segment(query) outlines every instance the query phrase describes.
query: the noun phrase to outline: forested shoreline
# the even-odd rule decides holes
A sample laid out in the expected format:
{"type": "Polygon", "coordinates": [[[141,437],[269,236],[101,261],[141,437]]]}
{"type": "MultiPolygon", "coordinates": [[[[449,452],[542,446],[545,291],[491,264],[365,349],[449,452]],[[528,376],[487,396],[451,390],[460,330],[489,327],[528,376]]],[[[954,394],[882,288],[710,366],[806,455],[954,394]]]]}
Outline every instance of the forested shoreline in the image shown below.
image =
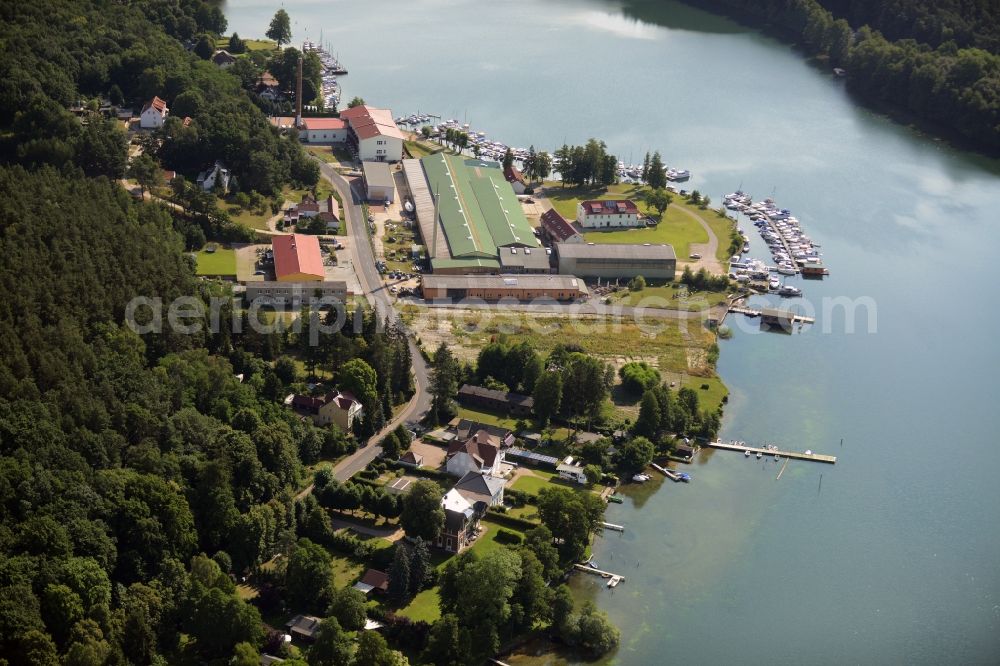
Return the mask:
{"type": "Polygon", "coordinates": [[[905,120],[914,120],[929,130],[989,154],[1000,154],[1000,56],[997,51],[1000,38],[1000,10],[984,0],[946,0],[940,3],[921,0],[885,0],[877,3],[858,0],[682,0],[686,3],[722,13],[797,43],[808,55],[827,58],[831,67],[846,69],[848,88],[862,100],[905,120]]]}

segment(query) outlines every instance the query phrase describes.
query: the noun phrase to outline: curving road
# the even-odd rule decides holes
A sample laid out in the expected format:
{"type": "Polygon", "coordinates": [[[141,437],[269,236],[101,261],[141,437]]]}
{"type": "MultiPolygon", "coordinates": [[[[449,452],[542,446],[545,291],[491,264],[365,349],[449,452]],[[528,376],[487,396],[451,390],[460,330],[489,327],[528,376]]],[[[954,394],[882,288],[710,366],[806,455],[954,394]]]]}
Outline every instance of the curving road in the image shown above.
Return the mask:
{"type": "MultiPolygon", "coordinates": [[[[355,193],[349,182],[338,173],[328,164],[317,160],[322,174],[339,193],[344,203],[343,210],[351,240],[348,248],[361,288],[382,322],[387,318],[407,330],[393,306],[392,296],[387,290],[375,265],[375,259],[368,236],[367,224],[355,193]]],[[[387,434],[401,424],[414,425],[425,417],[431,406],[428,365],[410,333],[406,330],[411,353],[415,392],[411,399],[385,427],[360,446],[357,452],[340,461],[334,468],[334,476],[340,481],[346,480],[361,470],[381,453],[381,448],[375,444],[387,434]]],[[[312,490],[311,486],[299,494],[303,496],[312,490]]]]}

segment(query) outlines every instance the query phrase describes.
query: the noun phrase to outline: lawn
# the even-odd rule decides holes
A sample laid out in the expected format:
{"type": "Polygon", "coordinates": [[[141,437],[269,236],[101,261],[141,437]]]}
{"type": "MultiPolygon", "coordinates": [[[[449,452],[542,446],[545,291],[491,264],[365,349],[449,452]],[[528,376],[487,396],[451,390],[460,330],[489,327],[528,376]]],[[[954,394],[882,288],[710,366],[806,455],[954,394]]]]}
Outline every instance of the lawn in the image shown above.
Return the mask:
{"type": "MultiPolygon", "coordinates": [[[[264,39],[244,39],[247,51],[269,50],[273,51],[278,48],[275,41],[264,39]]],[[[216,39],[216,49],[228,49],[229,45],[229,37],[220,37],[216,39]]],[[[238,56],[239,54],[232,54],[238,56]]]]}
{"type": "MultiPolygon", "coordinates": [[[[678,257],[687,257],[690,253],[690,243],[708,243],[708,236],[700,224],[683,211],[686,210],[700,217],[719,236],[720,252],[728,252],[728,229],[725,218],[718,218],[714,212],[689,205],[680,195],[673,195],[674,201],[666,211],[660,223],[655,227],[607,231],[591,231],[583,233],[587,242],[615,244],[640,243],[669,244],[673,246],[678,257]]],[[[554,208],[567,219],[576,219],[576,206],[581,200],[627,198],[635,201],[641,213],[657,217],[657,212],[646,205],[645,198],[646,187],[633,184],[619,184],[606,188],[563,188],[558,182],[545,182],[545,196],[551,201],[554,208]]]]}
{"type": "Polygon", "coordinates": [[[646,307],[676,310],[702,311],[725,302],[727,294],[723,292],[692,292],[685,286],[672,283],[658,286],[648,286],[640,291],[623,290],[612,295],[613,302],[629,306],[642,305],[646,307]]]}
{"type": "Polygon", "coordinates": [[[420,141],[404,141],[404,147],[412,158],[419,159],[441,151],[442,147],[430,144],[420,141]]]}
{"type": "Polygon", "coordinates": [[[366,569],[365,565],[354,561],[337,553],[330,551],[332,559],[331,564],[333,571],[335,587],[339,588],[351,585],[366,569]]]}
{"type": "Polygon", "coordinates": [[[207,252],[204,248],[197,253],[197,275],[224,276],[236,276],[236,260],[235,251],[231,249],[216,248],[214,252],[207,252]]]}
{"type": "Polygon", "coordinates": [[[517,420],[497,413],[479,410],[463,406],[460,406],[457,411],[458,417],[467,419],[488,425],[493,425],[507,428],[513,430],[516,428],[517,420]]]}
{"type": "Polygon", "coordinates": [[[728,390],[722,381],[717,377],[712,377],[708,378],[685,376],[682,381],[682,386],[695,390],[699,398],[699,405],[702,410],[713,411],[722,406],[722,401],[728,394],[728,390]],[[707,384],[707,389],[701,388],[707,384]]]}
{"type": "Polygon", "coordinates": [[[545,488],[550,488],[555,485],[550,478],[543,478],[536,476],[523,475],[518,478],[513,485],[512,488],[516,490],[526,492],[532,494],[538,494],[539,491],[545,488]]]}
{"type": "Polygon", "coordinates": [[[354,160],[350,153],[344,148],[340,146],[326,146],[319,145],[315,146],[308,146],[306,149],[308,153],[327,163],[350,168],[354,168],[354,160]]]}
{"type": "Polygon", "coordinates": [[[396,614],[405,616],[415,621],[424,621],[431,623],[440,618],[441,614],[439,605],[440,601],[438,593],[438,588],[435,586],[417,594],[406,607],[398,610],[396,614]]]}

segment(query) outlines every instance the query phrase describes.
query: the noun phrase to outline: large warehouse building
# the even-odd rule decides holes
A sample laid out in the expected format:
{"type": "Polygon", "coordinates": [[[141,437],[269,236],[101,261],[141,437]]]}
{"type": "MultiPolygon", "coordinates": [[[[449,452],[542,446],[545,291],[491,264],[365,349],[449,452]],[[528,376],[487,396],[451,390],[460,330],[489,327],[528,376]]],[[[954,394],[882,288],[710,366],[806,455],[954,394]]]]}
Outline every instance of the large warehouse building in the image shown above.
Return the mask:
{"type": "Polygon", "coordinates": [[[404,160],[404,171],[415,206],[422,237],[427,245],[433,272],[450,274],[498,273],[501,269],[500,254],[505,253],[505,264],[515,264],[522,272],[547,272],[547,259],[510,185],[498,163],[439,153],[419,160],[404,160]]]}
{"type": "Polygon", "coordinates": [[[673,280],[676,272],[676,255],[671,245],[630,244],[558,243],[555,246],[560,274],[599,278],[631,278],[640,275],[647,279],[673,280]]]}
{"type": "Polygon", "coordinates": [[[583,281],[571,276],[559,275],[429,275],[423,278],[422,285],[423,297],[427,300],[447,299],[458,300],[469,298],[481,299],[485,301],[497,301],[503,299],[515,299],[521,301],[528,301],[536,299],[550,299],[564,301],[571,301],[588,297],[589,292],[583,281]]]}

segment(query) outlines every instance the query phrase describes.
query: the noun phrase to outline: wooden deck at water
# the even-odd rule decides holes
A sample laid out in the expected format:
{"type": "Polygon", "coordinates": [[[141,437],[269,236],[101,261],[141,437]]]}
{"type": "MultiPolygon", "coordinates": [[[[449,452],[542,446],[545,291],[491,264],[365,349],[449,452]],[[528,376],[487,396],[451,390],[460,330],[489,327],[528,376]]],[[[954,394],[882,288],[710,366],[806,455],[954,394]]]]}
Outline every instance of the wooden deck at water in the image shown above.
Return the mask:
{"type": "Polygon", "coordinates": [[[821,454],[769,449],[762,447],[755,447],[731,442],[726,442],[717,441],[704,444],[712,448],[734,451],[744,453],[748,451],[753,455],[759,453],[771,456],[778,455],[791,459],[811,461],[832,464],[836,464],[836,456],[821,454]]]}
{"type": "Polygon", "coordinates": [[[625,581],[626,577],[620,574],[593,568],[584,564],[576,563],[573,567],[577,570],[600,576],[603,578],[610,578],[616,576],[623,582],[625,581]]]}

